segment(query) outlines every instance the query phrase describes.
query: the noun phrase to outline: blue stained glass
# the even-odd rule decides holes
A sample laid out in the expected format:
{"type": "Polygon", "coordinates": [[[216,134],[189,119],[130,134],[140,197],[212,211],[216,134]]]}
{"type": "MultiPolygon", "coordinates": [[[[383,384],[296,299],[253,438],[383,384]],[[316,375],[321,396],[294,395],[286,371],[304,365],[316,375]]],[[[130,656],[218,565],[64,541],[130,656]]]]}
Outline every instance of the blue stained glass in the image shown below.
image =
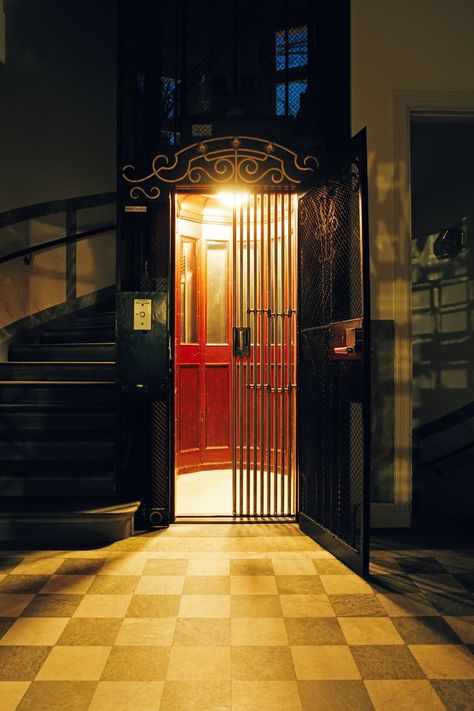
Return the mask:
{"type": "MultiPolygon", "coordinates": [[[[290,81],[288,84],[288,114],[295,117],[299,111],[301,94],[305,93],[307,86],[307,80],[305,79],[300,80],[290,81]]],[[[276,86],[276,115],[282,116],[286,115],[285,98],[285,83],[278,83],[276,86]]]]}
{"type": "MultiPolygon", "coordinates": [[[[306,25],[288,29],[288,68],[294,68],[306,66],[308,62],[308,34],[306,25]]],[[[284,31],[278,31],[275,35],[275,54],[276,70],[279,71],[286,69],[286,39],[284,31]]]]}

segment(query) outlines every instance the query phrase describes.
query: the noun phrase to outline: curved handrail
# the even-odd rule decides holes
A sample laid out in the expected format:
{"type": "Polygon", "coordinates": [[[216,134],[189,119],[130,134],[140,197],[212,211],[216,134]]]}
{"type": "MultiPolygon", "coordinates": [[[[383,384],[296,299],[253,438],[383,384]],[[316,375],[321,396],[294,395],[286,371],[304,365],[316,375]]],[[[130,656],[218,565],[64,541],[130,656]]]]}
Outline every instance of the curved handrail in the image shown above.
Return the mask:
{"type": "Polygon", "coordinates": [[[22,249],[4,256],[0,256],[0,264],[23,256],[27,256],[37,252],[46,250],[63,244],[75,242],[81,239],[97,235],[117,227],[116,223],[109,223],[103,225],[100,227],[78,233],[72,236],[66,236],[45,242],[22,249]]]}
{"type": "Polygon", "coordinates": [[[59,200],[44,202],[13,209],[0,213],[0,229],[9,225],[52,214],[90,208],[113,203],[116,201],[116,192],[109,192],[59,200]]]}

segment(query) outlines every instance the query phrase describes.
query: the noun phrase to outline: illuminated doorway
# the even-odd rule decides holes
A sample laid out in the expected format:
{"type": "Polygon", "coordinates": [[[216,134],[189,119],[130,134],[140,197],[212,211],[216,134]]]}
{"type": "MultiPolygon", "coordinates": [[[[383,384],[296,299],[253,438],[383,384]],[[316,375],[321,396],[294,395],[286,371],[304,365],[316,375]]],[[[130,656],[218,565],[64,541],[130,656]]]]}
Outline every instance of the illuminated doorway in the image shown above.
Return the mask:
{"type": "Polygon", "coordinates": [[[180,516],[231,516],[248,519],[266,517],[292,518],[296,511],[295,452],[296,368],[296,194],[287,191],[259,193],[178,193],[176,199],[175,326],[175,515],[180,516]]]}

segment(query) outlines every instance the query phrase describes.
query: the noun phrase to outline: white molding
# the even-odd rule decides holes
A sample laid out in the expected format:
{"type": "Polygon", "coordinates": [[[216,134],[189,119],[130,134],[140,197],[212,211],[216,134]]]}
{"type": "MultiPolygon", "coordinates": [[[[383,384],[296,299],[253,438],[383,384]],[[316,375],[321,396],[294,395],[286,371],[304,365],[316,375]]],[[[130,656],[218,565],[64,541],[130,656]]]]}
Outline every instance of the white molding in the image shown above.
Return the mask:
{"type": "MultiPolygon", "coordinates": [[[[395,324],[394,363],[394,392],[395,396],[394,431],[395,464],[394,479],[394,505],[400,514],[410,515],[412,494],[412,372],[411,327],[411,185],[410,162],[410,118],[413,113],[424,113],[440,117],[474,113],[474,92],[421,91],[392,91],[393,104],[394,218],[394,239],[396,244],[394,270],[394,292],[395,296],[394,313],[395,324]]],[[[377,513],[375,521],[384,513],[388,520],[392,515],[388,509],[377,509],[377,513]]],[[[378,507],[389,505],[373,504],[378,507]]]]}

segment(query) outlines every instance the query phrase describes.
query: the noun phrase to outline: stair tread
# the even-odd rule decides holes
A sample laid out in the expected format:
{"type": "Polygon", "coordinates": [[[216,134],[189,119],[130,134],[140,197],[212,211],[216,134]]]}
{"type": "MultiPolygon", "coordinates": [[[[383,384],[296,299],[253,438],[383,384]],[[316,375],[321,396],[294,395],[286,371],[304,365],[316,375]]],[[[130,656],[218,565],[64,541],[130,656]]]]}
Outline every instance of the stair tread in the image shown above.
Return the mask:
{"type": "Polygon", "coordinates": [[[29,515],[39,515],[43,514],[52,515],[74,514],[85,515],[98,515],[105,514],[110,515],[126,513],[136,510],[141,502],[137,500],[131,500],[86,498],[76,497],[72,499],[68,497],[50,497],[45,501],[37,497],[12,497],[8,500],[4,499],[0,501],[0,516],[11,514],[16,516],[24,514],[29,515]]]}

